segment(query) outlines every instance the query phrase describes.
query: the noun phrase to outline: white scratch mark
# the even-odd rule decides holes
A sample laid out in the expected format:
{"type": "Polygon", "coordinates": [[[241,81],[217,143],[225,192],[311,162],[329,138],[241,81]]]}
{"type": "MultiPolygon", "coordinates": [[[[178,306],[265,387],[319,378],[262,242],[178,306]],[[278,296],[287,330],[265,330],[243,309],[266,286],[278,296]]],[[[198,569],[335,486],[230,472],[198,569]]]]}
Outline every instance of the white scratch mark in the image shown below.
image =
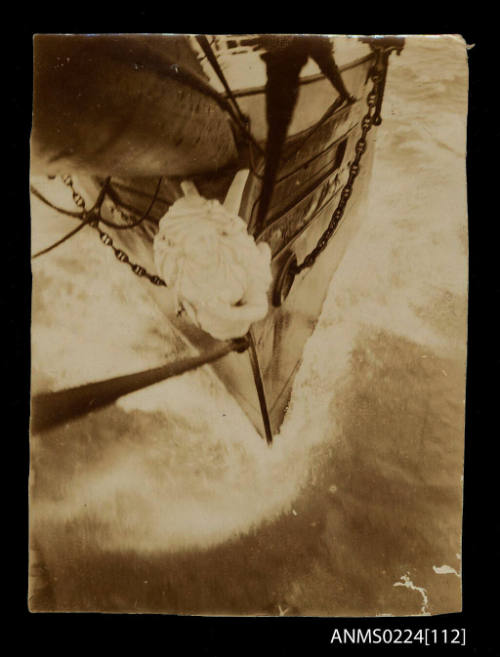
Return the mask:
{"type": "Polygon", "coordinates": [[[282,609],[281,605],[278,605],[279,615],[280,617],[285,616],[289,609],[288,607],[284,609],[282,609]]]}
{"type": "Polygon", "coordinates": [[[428,602],[427,590],[422,587],[418,587],[414,585],[409,576],[409,572],[407,574],[400,577],[401,582],[397,582],[392,585],[395,587],[405,587],[412,590],[417,591],[422,595],[423,603],[421,609],[421,615],[431,615],[427,610],[428,602]]]}
{"type": "Polygon", "coordinates": [[[458,577],[460,578],[460,574],[453,568],[447,565],[444,565],[439,567],[433,565],[433,569],[436,574],[454,574],[458,577]]]}

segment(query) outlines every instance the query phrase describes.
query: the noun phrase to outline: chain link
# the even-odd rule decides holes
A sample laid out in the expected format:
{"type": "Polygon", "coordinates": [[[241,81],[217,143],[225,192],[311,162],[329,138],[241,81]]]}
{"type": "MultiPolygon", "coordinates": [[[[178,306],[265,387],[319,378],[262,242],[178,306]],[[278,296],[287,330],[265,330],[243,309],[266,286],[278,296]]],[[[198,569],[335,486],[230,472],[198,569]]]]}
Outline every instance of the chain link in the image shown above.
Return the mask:
{"type": "Polygon", "coordinates": [[[295,264],[291,273],[295,275],[312,266],[320,254],[324,251],[342,218],[348,201],[352,194],[354,182],[360,171],[360,164],[363,156],[367,148],[367,135],[373,125],[375,125],[374,119],[380,96],[382,75],[374,65],[368,74],[374,85],[366,97],[366,103],[368,107],[368,111],[361,120],[361,135],[357,141],[355,147],[355,156],[349,168],[349,175],[340,195],[339,201],[327,228],[320,237],[316,245],[300,264],[295,264]]]}
{"type": "Polygon", "coordinates": [[[138,264],[131,262],[126,252],[115,246],[110,235],[102,230],[97,226],[96,226],[101,242],[112,249],[116,258],[121,262],[128,265],[134,274],[140,277],[145,277],[152,283],[157,286],[167,286],[164,280],[159,277],[160,276],[150,274],[145,268],[138,264]]]}
{"type": "Polygon", "coordinates": [[[61,177],[65,185],[71,190],[73,199],[75,203],[85,214],[86,211],[86,206],[85,201],[81,195],[75,189],[73,181],[70,175],[67,174],[61,177]]]}
{"type": "MultiPolygon", "coordinates": [[[[128,265],[133,273],[139,277],[143,277],[149,280],[153,285],[168,287],[164,280],[157,275],[149,273],[144,267],[131,261],[127,253],[114,245],[113,240],[109,234],[104,231],[99,227],[99,223],[102,219],[101,212],[101,208],[102,202],[89,211],[86,208],[85,201],[75,188],[72,178],[69,174],[62,176],[63,183],[71,190],[73,199],[75,203],[82,211],[80,219],[87,223],[98,232],[101,242],[112,249],[117,260],[128,265]]],[[[132,218],[113,205],[111,209],[112,214],[118,213],[123,220],[130,222],[132,218]]]]}

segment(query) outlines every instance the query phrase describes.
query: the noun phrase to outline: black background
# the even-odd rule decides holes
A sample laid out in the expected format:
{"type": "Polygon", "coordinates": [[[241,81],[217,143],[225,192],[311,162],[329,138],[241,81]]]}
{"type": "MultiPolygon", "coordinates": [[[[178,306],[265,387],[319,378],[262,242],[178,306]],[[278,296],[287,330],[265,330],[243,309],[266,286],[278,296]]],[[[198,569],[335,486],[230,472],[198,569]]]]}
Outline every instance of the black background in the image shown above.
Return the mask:
{"type": "Polygon", "coordinates": [[[1,218],[8,231],[2,261],[4,345],[3,376],[6,391],[3,433],[4,513],[3,543],[9,554],[4,560],[4,599],[15,623],[8,624],[7,633],[14,630],[15,650],[24,651],[28,643],[50,654],[92,650],[98,654],[119,653],[125,645],[130,653],[164,655],[211,655],[247,653],[269,655],[377,654],[383,649],[377,646],[349,646],[329,645],[334,628],[466,628],[467,646],[430,647],[383,646],[385,652],[492,655],[500,655],[500,595],[497,590],[499,562],[498,533],[500,474],[497,457],[499,437],[497,413],[500,375],[498,312],[498,225],[500,218],[497,189],[500,112],[498,63],[499,53],[493,18],[478,3],[463,10],[456,6],[444,17],[438,18],[435,7],[399,5],[396,13],[385,5],[372,6],[368,12],[362,5],[349,7],[354,15],[347,22],[335,3],[305,10],[281,5],[278,13],[267,16],[271,8],[246,5],[187,7],[180,11],[165,3],[153,10],[106,5],[95,11],[82,4],[36,7],[18,6],[4,10],[3,100],[8,112],[2,141],[4,165],[2,199],[9,199],[1,218]],[[461,34],[473,47],[469,52],[470,80],[467,159],[470,255],[469,310],[463,553],[463,613],[433,617],[358,619],[260,618],[196,618],[146,615],[54,614],[30,614],[27,610],[28,531],[27,523],[30,303],[29,219],[29,137],[31,121],[32,67],[32,38],[34,33],[160,32],[255,33],[270,32],[360,34],[461,34]]]}

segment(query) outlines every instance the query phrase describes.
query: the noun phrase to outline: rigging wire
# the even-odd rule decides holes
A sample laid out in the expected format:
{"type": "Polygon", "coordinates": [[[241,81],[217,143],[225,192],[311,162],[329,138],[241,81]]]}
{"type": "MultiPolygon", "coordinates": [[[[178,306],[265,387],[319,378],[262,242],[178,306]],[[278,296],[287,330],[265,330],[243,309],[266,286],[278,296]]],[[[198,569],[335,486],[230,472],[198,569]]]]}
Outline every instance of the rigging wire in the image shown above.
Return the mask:
{"type": "Polygon", "coordinates": [[[245,124],[248,122],[247,117],[244,116],[232,91],[223,72],[207,38],[205,35],[198,35],[196,38],[204,53],[221,82],[238,115],[239,119],[245,124]]]}
{"type": "Polygon", "coordinates": [[[80,230],[91,223],[91,218],[86,220],[82,220],[81,224],[54,243],[31,256],[31,259],[34,259],[53,250],[55,248],[63,243],[80,231],[80,230]]]}
{"type": "Polygon", "coordinates": [[[74,211],[69,211],[63,208],[61,208],[53,204],[45,197],[31,184],[30,190],[36,197],[50,207],[63,214],[76,218],[80,218],[82,213],[74,211]]]}
{"type": "Polygon", "coordinates": [[[80,225],[49,246],[34,254],[32,260],[51,251],[55,248],[69,239],[87,225],[102,223],[117,230],[121,230],[134,228],[141,224],[149,215],[156,201],[163,179],[163,175],[158,181],[154,194],[148,207],[141,217],[134,222],[129,224],[118,224],[102,218],[101,208],[107,194],[109,194],[110,178],[106,179],[96,204],[93,209],[89,212],[84,211],[80,213],[67,211],[54,205],[47,199],[32,185],[30,188],[33,194],[50,207],[58,211],[81,221],[80,225]]]}
{"type": "MultiPolygon", "coordinates": [[[[107,226],[114,228],[118,230],[125,230],[130,229],[136,227],[140,224],[147,219],[157,199],[161,185],[163,181],[163,176],[161,176],[158,181],[154,194],[150,203],[147,209],[140,218],[133,222],[128,224],[118,224],[109,220],[102,218],[102,214],[99,212],[99,222],[101,222],[107,226]]],[[[111,195],[108,188],[107,193],[110,197],[111,195]]]]}

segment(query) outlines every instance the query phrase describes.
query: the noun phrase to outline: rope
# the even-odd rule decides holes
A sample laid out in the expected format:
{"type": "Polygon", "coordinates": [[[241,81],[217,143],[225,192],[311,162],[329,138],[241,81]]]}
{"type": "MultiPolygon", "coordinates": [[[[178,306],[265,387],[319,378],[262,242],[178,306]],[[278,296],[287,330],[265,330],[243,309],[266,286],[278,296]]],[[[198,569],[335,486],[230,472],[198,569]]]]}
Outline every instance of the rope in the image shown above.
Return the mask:
{"type": "MultiPolygon", "coordinates": [[[[118,230],[124,230],[136,227],[140,224],[147,219],[158,197],[159,192],[164,177],[160,177],[155,190],[154,194],[150,203],[147,209],[143,215],[138,219],[134,222],[127,224],[117,224],[108,220],[103,219],[101,213],[99,216],[99,221],[106,225],[106,226],[114,228],[118,230]]],[[[111,195],[108,188],[108,195],[113,196],[111,195]]]]}
{"type": "Polygon", "coordinates": [[[68,233],[63,237],[51,245],[34,254],[31,259],[39,258],[38,257],[49,252],[66,241],[77,233],[83,228],[90,223],[90,219],[84,221],[82,220],[81,224],[74,229],[68,233]]]}
{"type": "Polygon", "coordinates": [[[74,211],[69,211],[63,208],[61,208],[53,204],[45,197],[31,184],[30,190],[36,197],[50,207],[63,214],[77,218],[81,218],[81,213],[74,211]]]}
{"type": "Polygon", "coordinates": [[[248,122],[246,117],[243,114],[232,91],[213,51],[207,37],[204,35],[198,35],[196,38],[204,53],[221,82],[229,98],[232,102],[237,113],[241,121],[246,124],[248,122]]]}
{"type": "Polygon", "coordinates": [[[264,151],[255,139],[248,128],[248,118],[242,112],[212,49],[205,35],[199,35],[196,38],[204,53],[221,82],[233,106],[222,96],[221,96],[214,90],[212,92],[218,96],[213,98],[229,113],[246,138],[262,155],[264,151]]]}
{"type": "Polygon", "coordinates": [[[54,205],[39,192],[35,187],[31,186],[32,193],[43,202],[57,211],[80,220],[81,224],[61,238],[49,246],[34,254],[32,260],[51,251],[69,239],[81,230],[85,226],[96,222],[105,224],[107,226],[119,230],[131,229],[136,227],[146,220],[156,201],[162,183],[163,177],[160,177],[153,196],[147,209],[140,218],[134,222],[125,225],[112,222],[103,218],[101,212],[101,207],[109,190],[110,178],[106,179],[98,199],[93,209],[89,212],[84,211],[80,213],[67,211],[54,205]]]}

